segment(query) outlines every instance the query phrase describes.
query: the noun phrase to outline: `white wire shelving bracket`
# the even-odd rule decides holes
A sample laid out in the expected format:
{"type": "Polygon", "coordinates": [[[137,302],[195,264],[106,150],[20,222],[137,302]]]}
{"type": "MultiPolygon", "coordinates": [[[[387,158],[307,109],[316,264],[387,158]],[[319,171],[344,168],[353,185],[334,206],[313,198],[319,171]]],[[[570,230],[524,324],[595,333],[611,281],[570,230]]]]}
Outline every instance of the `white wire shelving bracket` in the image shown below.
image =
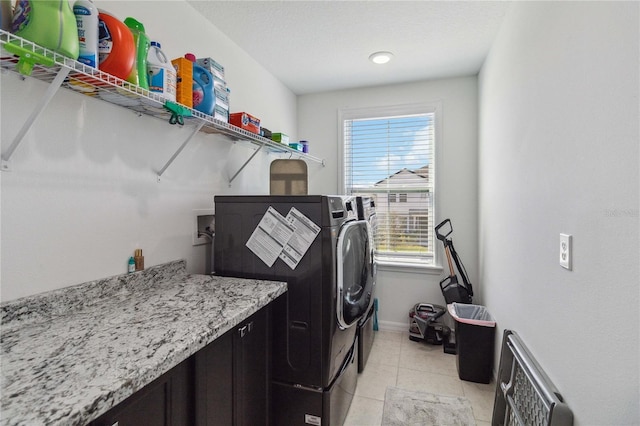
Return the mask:
{"type": "MultiPolygon", "coordinates": [[[[0,68],[42,81],[50,84],[40,102],[36,105],[9,147],[2,153],[0,170],[7,171],[11,170],[10,159],[36,120],[57,92],[60,86],[91,97],[129,109],[137,114],[154,117],[170,123],[176,112],[165,107],[165,99],[158,94],[148,91],[128,82],[59,54],[0,29],[0,68]]],[[[197,133],[222,135],[229,141],[248,143],[256,147],[255,151],[229,180],[229,185],[258,153],[264,149],[271,153],[286,154],[324,165],[324,160],[301,152],[287,146],[216,119],[199,111],[175,103],[186,126],[192,126],[193,130],[157,174],[158,182],[167,169],[174,161],[197,133]]]]}

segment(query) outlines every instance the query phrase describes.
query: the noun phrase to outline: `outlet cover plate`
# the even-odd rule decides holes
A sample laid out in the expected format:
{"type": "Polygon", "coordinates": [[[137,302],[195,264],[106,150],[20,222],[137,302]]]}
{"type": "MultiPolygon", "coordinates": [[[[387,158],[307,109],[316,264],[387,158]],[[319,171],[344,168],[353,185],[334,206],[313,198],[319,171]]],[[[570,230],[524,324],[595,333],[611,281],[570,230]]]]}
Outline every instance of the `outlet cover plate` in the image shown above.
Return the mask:
{"type": "Polygon", "coordinates": [[[572,236],[568,234],[564,234],[560,233],[559,256],[559,262],[562,267],[568,270],[572,270],[572,236]]]}

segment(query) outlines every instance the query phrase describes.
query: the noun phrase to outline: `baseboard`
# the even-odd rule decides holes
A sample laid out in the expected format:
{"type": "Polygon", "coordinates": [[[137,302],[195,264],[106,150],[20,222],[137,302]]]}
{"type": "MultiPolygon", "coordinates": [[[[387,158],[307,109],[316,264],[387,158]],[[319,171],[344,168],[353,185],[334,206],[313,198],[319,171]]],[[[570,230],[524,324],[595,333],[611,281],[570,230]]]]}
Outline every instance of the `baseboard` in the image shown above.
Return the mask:
{"type": "Polygon", "coordinates": [[[409,328],[409,322],[400,322],[382,321],[378,321],[379,330],[389,331],[402,332],[408,332],[409,328]]]}

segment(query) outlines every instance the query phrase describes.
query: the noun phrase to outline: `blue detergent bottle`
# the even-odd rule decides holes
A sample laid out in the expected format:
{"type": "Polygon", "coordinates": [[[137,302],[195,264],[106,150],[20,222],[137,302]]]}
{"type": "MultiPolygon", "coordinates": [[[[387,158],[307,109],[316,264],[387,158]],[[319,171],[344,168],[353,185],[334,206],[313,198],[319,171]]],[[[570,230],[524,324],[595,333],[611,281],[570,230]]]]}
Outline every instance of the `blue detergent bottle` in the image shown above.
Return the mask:
{"type": "Polygon", "coordinates": [[[208,115],[213,115],[215,103],[214,85],[214,81],[212,76],[208,70],[198,64],[194,55],[190,53],[188,53],[184,56],[193,63],[193,85],[192,89],[193,97],[193,108],[196,110],[208,115]]]}

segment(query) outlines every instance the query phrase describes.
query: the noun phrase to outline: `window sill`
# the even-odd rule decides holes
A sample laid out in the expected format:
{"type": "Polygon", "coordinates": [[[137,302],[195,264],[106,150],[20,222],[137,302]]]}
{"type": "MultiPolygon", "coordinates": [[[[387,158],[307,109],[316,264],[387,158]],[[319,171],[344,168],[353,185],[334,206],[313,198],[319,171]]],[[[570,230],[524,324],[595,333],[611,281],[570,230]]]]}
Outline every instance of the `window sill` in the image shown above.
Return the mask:
{"type": "Polygon", "coordinates": [[[412,262],[407,262],[384,260],[377,260],[378,271],[379,270],[394,272],[419,273],[424,273],[432,275],[441,275],[443,271],[443,266],[412,262]]]}

